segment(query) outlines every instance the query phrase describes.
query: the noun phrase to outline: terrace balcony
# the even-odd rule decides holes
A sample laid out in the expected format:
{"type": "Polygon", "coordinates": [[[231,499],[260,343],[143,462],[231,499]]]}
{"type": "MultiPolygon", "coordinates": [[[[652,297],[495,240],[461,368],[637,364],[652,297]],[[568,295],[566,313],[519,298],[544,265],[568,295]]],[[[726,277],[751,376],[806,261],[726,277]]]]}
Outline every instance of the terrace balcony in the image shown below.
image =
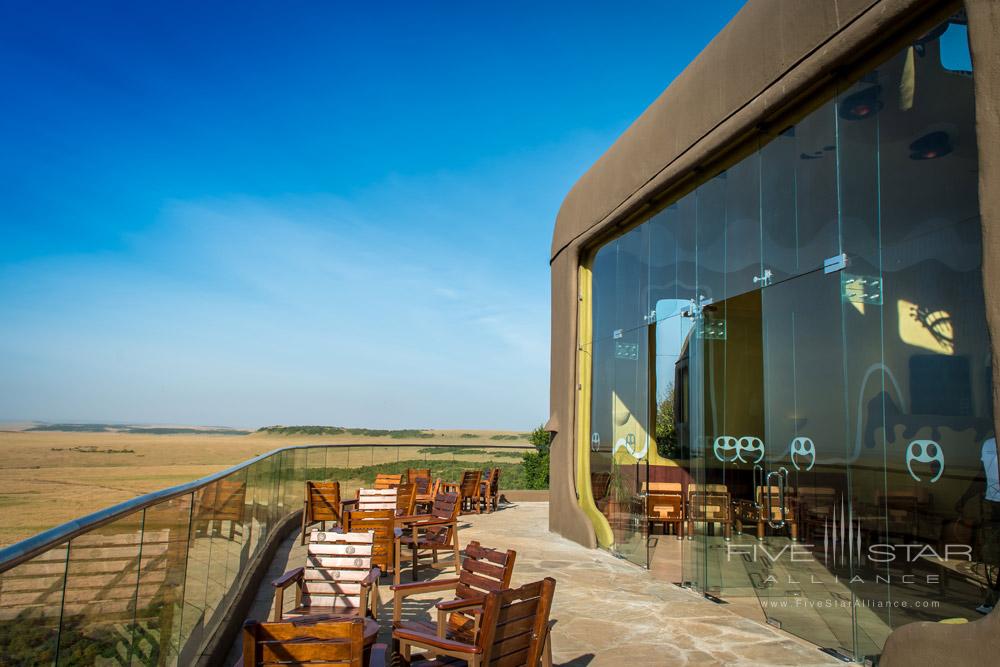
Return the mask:
{"type": "MultiPolygon", "coordinates": [[[[509,447],[485,453],[402,445],[381,447],[313,446],[279,449],[211,477],[139,498],[62,526],[0,551],[0,664],[67,665],[233,665],[239,657],[239,630],[245,619],[269,620],[274,602],[271,581],[306,558],[297,538],[305,479],[344,479],[349,493],[375,465],[384,470],[422,460],[430,468],[481,467],[488,458],[501,462],[509,447]]],[[[605,552],[587,550],[548,531],[548,503],[534,501],[530,492],[505,492],[509,501],[494,513],[462,515],[458,540],[518,551],[513,586],[550,576],[558,580],[553,611],[553,659],[559,665],[838,664],[832,657],[776,629],[741,616],[605,552]]],[[[380,587],[380,641],[390,643],[391,595],[388,576],[380,587]]],[[[407,617],[430,619],[434,593],[405,606],[407,617]]],[[[442,575],[425,568],[420,579],[442,575]]]]}

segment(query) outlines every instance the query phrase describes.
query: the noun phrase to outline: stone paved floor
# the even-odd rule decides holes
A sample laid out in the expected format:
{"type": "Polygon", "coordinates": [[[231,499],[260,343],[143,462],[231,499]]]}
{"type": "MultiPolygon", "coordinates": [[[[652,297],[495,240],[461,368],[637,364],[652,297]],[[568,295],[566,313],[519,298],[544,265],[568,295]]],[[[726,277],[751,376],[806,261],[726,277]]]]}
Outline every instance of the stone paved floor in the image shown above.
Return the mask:
{"type": "MultiPolygon", "coordinates": [[[[653,577],[651,572],[617,559],[604,551],[588,550],[547,531],[548,503],[521,503],[489,515],[463,516],[460,543],[476,539],[486,546],[515,549],[518,553],[513,582],[515,586],[549,576],[558,580],[552,616],[557,621],[553,633],[553,658],[556,665],[601,667],[606,665],[709,666],[833,665],[841,663],[813,646],[767,625],[752,621],[689,591],[653,577]]],[[[305,556],[294,536],[281,546],[251,611],[251,618],[269,618],[273,599],[269,582],[285,571],[286,565],[297,566],[305,556]]],[[[379,640],[389,644],[388,625],[393,611],[387,577],[381,587],[383,633],[379,640]]],[[[406,608],[407,617],[428,617],[426,611],[437,598],[430,596],[406,608]]],[[[228,665],[237,660],[239,647],[234,644],[228,665]]],[[[436,576],[453,576],[449,569],[436,576]]]]}

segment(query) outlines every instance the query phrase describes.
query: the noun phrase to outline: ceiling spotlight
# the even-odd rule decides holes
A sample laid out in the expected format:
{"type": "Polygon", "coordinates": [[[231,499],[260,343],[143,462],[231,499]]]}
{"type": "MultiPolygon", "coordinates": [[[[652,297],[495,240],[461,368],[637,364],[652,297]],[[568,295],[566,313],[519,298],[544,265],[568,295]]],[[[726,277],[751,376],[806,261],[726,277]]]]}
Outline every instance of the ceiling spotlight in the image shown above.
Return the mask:
{"type": "Polygon", "coordinates": [[[870,117],[882,110],[883,104],[879,98],[881,91],[881,85],[875,85],[845,97],[839,105],[839,115],[846,120],[862,120],[870,117]]]}
{"type": "Polygon", "coordinates": [[[953,148],[949,135],[943,131],[936,131],[927,134],[912,142],[909,147],[910,153],[910,159],[917,160],[926,160],[935,159],[946,155],[952,152],[953,148]]]}

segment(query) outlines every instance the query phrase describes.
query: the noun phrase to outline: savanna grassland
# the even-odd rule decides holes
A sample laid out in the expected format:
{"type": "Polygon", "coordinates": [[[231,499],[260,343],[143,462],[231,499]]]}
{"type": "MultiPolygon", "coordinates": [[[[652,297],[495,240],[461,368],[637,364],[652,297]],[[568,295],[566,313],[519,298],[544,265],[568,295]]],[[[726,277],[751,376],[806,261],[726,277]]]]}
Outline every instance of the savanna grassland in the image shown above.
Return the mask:
{"type": "Polygon", "coordinates": [[[470,464],[488,460],[518,464],[519,454],[498,449],[527,445],[527,434],[507,431],[439,430],[390,431],[333,429],[320,430],[316,427],[298,427],[229,434],[219,430],[166,429],[112,430],[102,432],[43,430],[0,430],[0,545],[9,544],[67,521],[142,494],[200,478],[277,448],[300,444],[330,444],[395,445],[412,442],[423,447],[403,450],[392,447],[352,449],[354,459],[349,461],[347,452],[332,452],[324,459],[327,466],[341,470],[365,467],[357,472],[360,481],[375,466],[393,466],[405,456],[439,464],[446,471],[463,461],[470,464]],[[448,450],[429,449],[436,444],[456,445],[448,450]]]}

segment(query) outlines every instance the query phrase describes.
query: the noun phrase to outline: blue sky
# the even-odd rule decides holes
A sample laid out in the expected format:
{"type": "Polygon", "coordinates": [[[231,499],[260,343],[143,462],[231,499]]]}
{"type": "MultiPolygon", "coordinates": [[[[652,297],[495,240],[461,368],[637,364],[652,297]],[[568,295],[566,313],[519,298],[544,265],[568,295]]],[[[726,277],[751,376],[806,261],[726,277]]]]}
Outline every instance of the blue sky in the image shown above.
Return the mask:
{"type": "Polygon", "coordinates": [[[548,412],[549,246],[557,208],[575,180],[735,14],[741,2],[531,3],[133,3],[51,3],[8,0],[0,6],[0,146],[0,419],[110,421],[247,426],[312,423],[379,427],[528,428],[544,421],[548,412]]]}

